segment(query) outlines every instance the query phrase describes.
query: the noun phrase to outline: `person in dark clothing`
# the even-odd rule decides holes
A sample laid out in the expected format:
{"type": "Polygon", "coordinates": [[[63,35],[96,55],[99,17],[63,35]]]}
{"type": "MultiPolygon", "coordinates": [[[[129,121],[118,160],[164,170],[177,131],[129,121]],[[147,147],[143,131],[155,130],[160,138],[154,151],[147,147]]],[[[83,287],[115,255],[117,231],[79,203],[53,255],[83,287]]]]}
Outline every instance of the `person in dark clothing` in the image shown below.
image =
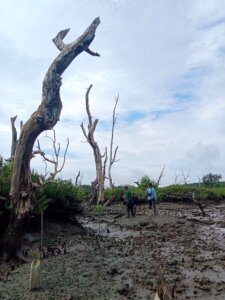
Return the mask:
{"type": "Polygon", "coordinates": [[[135,216],[133,209],[134,207],[132,194],[130,190],[129,191],[128,186],[124,186],[126,187],[124,188],[125,192],[124,197],[126,202],[127,208],[127,216],[129,219],[131,213],[132,216],[135,216]]]}
{"type": "Polygon", "coordinates": [[[137,196],[133,196],[133,209],[135,216],[137,211],[137,205],[140,211],[140,201],[138,197],[137,196]]]}

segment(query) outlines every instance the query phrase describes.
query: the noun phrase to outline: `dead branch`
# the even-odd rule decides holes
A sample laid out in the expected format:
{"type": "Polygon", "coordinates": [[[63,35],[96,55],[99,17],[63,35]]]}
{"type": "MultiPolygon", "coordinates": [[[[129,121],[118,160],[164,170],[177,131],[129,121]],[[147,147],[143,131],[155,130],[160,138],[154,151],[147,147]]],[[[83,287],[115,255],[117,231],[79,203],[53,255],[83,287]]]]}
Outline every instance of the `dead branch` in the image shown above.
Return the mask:
{"type": "Polygon", "coordinates": [[[20,131],[22,131],[23,125],[23,121],[21,119],[20,124],[20,131]]]}
{"type": "Polygon", "coordinates": [[[80,169],[76,177],[75,182],[76,187],[78,184],[78,179],[79,179],[81,172],[80,174],[80,169]]]}
{"type": "Polygon", "coordinates": [[[104,157],[105,157],[103,165],[103,177],[105,180],[106,175],[105,177],[106,171],[106,166],[108,158],[107,153],[107,147],[105,147],[104,157]]]}
{"type": "Polygon", "coordinates": [[[91,55],[94,56],[96,56],[101,57],[99,56],[101,55],[96,52],[94,52],[89,49],[87,49],[86,52],[91,55]]]}
{"type": "Polygon", "coordinates": [[[158,178],[156,182],[157,188],[160,184],[160,182],[164,174],[164,173],[166,166],[167,165],[164,165],[158,178]]]}
{"type": "Polygon", "coordinates": [[[177,185],[178,183],[178,181],[179,175],[175,174],[174,179],[174,184],[177,185]]]}
{"type": "Polygon", "coordinates": [[[57,48],[61,51],[63,50],[66,45],[63,41],[62,41],[69,31],[70,30],[69,28],[64,30],[63,30],[58,33],[54,39],[53,37],[53,41],[57,48]]]}
{"type": "Polygon", "coordinates": [[[112,127],[111,133],[110,150],[109,164],[108,169],[108,175],[110,188],[111,190],[113,186],[112,173],[111,175],[112,166],[114,163],[118,161],[117,159],[116,161],[116,156],[118,148],[118,146],[117,145],[115,149],[113,154],[113,147],[114,135],[114,131],[116,120],[116,118],[115,113],[119,98],[119,93],[116,98],[115,105],[113,110],[112,127]]]}
{"type": "Polygon", "coordinates": [[[190,176],[190,172],[189,170],[187,175],[184,174],[184,173],[182,169],[181,170],[181,176],[182,174],[184,184],[188,184],[187,178],[188,179],[190,176]]]}
{"type": "Polygon", "coordinates": [[[52,180],[55,179],[56,175],[61,172],[64,167],[66,159],[66,156],[69,145],[69,140],[67,137],[67,143],[63,156],[63,160],[60,168],[59,165],[59,159],[61,147],[60,148],[60,143],[57,143],[56,134],[54,129],[52,129],[53,133],[53,138],[47,134],[47,131],[45,137],[49,139],[52,143],[54,154],[53,158],[51,159],[46,156],[45,152],[41,149],[39,140],[37,140],[37,144],[36,148],[39,150],[33,152],[33,154],[38,154],[42,156],[43,160],[46,164],[45,174],[49,174],[47,172],[47,162],[51,163],[54,167],[54,171],[51,174],[51,178],[52,180]]]}

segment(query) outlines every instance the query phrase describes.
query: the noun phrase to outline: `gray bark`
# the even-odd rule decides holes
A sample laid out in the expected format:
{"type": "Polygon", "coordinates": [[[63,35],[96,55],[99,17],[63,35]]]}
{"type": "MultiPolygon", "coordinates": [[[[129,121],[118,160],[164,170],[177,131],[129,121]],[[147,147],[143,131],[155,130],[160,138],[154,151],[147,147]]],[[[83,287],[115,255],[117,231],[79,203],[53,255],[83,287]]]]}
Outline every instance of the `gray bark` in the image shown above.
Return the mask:
{"type": "Polygon", "coordinates": [[[5,256],[10,258],[19,256],[21,248],[21,243],[25,224],[30,216],[35,204],[35,199],[30,174],[30,161],[32,157],[32,151],[34,143],[40,133],[46,130],[52,129],[59,119],[62,107],[60,96],[61,77],[63,73],[74,59],[77,56],[84,51],[88,51],[88,48],[95,36],[96,29],[100,23],[100,19],[96,18],[80,37],[70,44],[64,44],[62,40],[70,29],[59,32],[53,41],[60,51],[59,54],[50,66],[43,80],[42,93],[42,98],[41,103],[37,110],[33,113],[28,121],[23,126],[17,145],[15,153],[10,194],[13,207],[10,222],[1,242],[1,247],[5,256]]]}
{"type": "Polygon", "coordinates": [[[116,111],[117,104],[119,99],[119,94],[116,99],[115,105],[113,111],[112,129],[111,134],[110,149],[108,173],[109,183],[110,189],[114,188],[113,187],[112,172],[111,174],[112,166],[113,164],[119,160],[116,160],[116,156],[118,148],[118,146],[117,145],[114,151],[113,150],[114,132],[115,125],[116,121],[115,111],[116,111]]]}
{"type": "MultiPolygon", "coordinates": [[[[105,166],[107,159],[107,149],[105,150],[105,154],[103,157],[101,154],[100,149],[97,142],[95,141],[94,136],[94,132],[96,128],[98,122],[98,118],[93,121],[92,122],[92,118],[89,105],[89,94],[92,87],[92,85],[91,84],[87,90],[85,100],[86,98],[86,109],[88,117],[89,122],[88,125],[88,131],[87,133],[85,129],[83,123],[81,123],[81,127],[84,135],[85,136],[87,141],[90,145],[92,148],[94,156],[96,169],[96,178],[92,183],[92,191],[94,192],[97,186],[98,191],[98,195],[97,202],[99,203],[103,203],[104,201],[104,192],[105,170],[105,166]],[[103,164],[102,159],[105,155],[106,159],[103,164]]],[[[95,198],[93,193],[91,200],[89,202],[93,202],[94,198],[95,198]]]]}
{"type": "Polygon", "coordinates": [[[11,123],[12,135],[11,151],[11,158],[13,158],[14,157],[17,143],[17,131],[15,126],[15,122],[17,117],[17,115],[15,116],[10,118],[11,123]]]}

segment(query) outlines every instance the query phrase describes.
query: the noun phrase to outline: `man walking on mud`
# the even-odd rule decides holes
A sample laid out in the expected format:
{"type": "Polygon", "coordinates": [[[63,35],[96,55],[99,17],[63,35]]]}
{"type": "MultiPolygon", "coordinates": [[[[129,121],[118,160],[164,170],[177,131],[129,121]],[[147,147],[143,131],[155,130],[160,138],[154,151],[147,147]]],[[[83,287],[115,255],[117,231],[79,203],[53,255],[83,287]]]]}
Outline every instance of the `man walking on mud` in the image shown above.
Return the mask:
{"type": "Polygon", "coordinates": [[[146,188],[146,193],[149,206],[149,209],[153,208],[154,215],[158,214],[157,213],[156,206],[157,197],[155,189],[151,183],[149,183],[148,186],[147,190],[146,188]]]}

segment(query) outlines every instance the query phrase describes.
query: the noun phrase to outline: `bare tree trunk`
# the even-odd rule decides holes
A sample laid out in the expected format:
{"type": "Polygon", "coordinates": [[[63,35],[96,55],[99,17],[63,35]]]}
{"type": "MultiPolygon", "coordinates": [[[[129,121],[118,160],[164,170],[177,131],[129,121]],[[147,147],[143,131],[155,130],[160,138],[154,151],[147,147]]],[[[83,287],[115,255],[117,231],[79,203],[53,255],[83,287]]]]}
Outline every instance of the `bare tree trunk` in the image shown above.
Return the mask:
{"type": "Polygon", "coordinates": [[[15,116],[10,118],[11,123],[12,135],[11,153],[11,158],[13,158],[14,157],[17,143],[17,131],[15,126],[15,122],[17,117],[17,115],[15,116]]]}
{"type": "Polygon", "coordinates": [[[91,189],[90,193],[91,195],[90,199],[89,204],[92,204],[97,202],[97,188],[98,184],[97,177],[95,180],[91,182],[91,189]]]}
{"type": "Polygon", "coordinates": [[[157,180],[156,184],[157,188],[160,184],[162,177],[163,177],[166,165],[164,165],[160,174],[157,180]]]}
{"type": "Polygon", "coordinates": [[[195,195],[195,194],[193,191],[192,198],[193,202],[198,206],[201,211],[203,217],[207,216],[206,215],[205,211],[204,210],[204,205],[199,201],[201,200],[196,200],[195,195]]]}
{"type": "Polygon", "coordinates": [[[104,202],[104,198],[105,182],[106,174],[105,176],[106,170],[106,166],[108,158],[107,153],[107,147],[105,147],[105,152],[103,156],[102,157],[102,158],[105,157],[103,164],[102,173],[102,175],[100,179],[99,186],[99,202],[103,203],[104,202]]]}
{"type": "MultiPolygon", "coordinates": [[[[101,151],[97,143],[94,138],[94,132],[96,128],[99,119],[95,119],[93,123],[92,118],[90,111],[89,102],[89,93],[92,87],[92,85],[90,85],[86,93],[86,109],[88,117],[89,122],[88,127],[88,134],[86,131],[84,127],[83,123],[81,123],[81,127],[84,135],[85,136],[87,141],[90,145],[92,147],[95,161],[96,171],[96,180],[92,182],[94,183],[91,185],[95,184],[95,188],[98,187],[98,198],[97,202],[99,203],[103,203],[104,201],[104,180],[105,182],[104,165],[107,163],[105,162],[103,166],[101,151]]],[[[107,148],[105,154],[106,156],[107,154],[107,148]]],[[[92,198],[90,202],[94,201],[93,200],[92,198]]]]}
{"type": "Polygon", "coordinates": [[[33,210],[35,202],[33,187],[30,176],[30,161],[32,157],[32,151],[34,143],[39,134],[46,130],[52,129],[59,119],[62,107],[60,96],[61,76],[66,69],[78,54],[85,51],[92,55],[100,56],[88,49],[95,36],[96,29],[100,22],[99,18],[96,18],[80,37],[70,44],[66,45],[62,40],[70,29],[62,30],[53,40],[60,52],[49,68],[44,78],[42,90],[42,100],[40,105],[23,127],[16,147],[11,184],[11,188],[10,192],[12,205],[13,206],[10,221],[1,241],[1,247],[5,258],[19,257],[21,249],[23,235],[25,226],[33,210]]]}
{"type": "Polygon", "coordinates": [[[75,182],[75,186],[78,186],[78,181],[81,174],[80,171],[80,169],[76,177],[75,182]]]}
{"type": "Polygon", "coordinates": [[[117,160],[116,161],[116,156],[118,148],[118,145],[115,149],[113,155],[113,145],[114,133],[114,129],[116,121],[115,111],[116,111],[117,104],[119,99],[119,94],[116,99],[116,102],[113,111],[112,132],[111,130],[111,134],[110,149],[110,153],[109,164],[108,171],[109,185],[111,190],[113,187],[113,183],[112,176],[111,172],[112,166],[117,160]]]}

